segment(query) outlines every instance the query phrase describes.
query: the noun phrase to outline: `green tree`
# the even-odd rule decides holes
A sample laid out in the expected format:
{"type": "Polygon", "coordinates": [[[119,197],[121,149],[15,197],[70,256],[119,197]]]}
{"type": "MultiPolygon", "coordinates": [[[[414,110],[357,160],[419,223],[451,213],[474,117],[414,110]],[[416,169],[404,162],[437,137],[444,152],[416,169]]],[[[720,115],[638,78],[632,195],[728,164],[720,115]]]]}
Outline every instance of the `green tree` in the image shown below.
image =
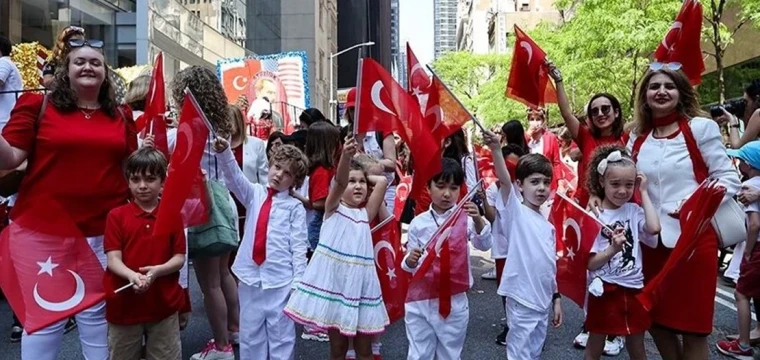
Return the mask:
{"type": "Polygon", "coordinates": [[[734,41],[734,35],[745,25],[750,24],[760,28],[760,0],[700,0],[703,5],[704,16],[706,23],[703,27],[703,38],[712,46],[708,49],[702,51],[716,61],[717,84],[717,100],[722,104],[725,100],[726,92],[724,57],[727,49],[734,41]],[[725,23],[725,17],[730,12],[737,12],[736,22],[730,26],[725,23]]]}

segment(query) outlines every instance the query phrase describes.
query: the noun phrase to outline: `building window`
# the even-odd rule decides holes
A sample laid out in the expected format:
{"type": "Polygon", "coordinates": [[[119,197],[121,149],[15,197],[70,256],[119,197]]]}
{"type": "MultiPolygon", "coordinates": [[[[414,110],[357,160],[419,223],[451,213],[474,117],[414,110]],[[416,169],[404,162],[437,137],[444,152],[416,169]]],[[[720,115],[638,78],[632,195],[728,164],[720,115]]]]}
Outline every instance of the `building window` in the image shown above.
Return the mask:
{"type": "Polygon", "coordinates": [[[520,3],[520,11],[530,11],[530,0],[521,0],[520,3]]]}
{"type": "Polygon", "coordinates": [[[196,4],[196,0],[189,0],[189,3],[192,4],[196,4]]]}

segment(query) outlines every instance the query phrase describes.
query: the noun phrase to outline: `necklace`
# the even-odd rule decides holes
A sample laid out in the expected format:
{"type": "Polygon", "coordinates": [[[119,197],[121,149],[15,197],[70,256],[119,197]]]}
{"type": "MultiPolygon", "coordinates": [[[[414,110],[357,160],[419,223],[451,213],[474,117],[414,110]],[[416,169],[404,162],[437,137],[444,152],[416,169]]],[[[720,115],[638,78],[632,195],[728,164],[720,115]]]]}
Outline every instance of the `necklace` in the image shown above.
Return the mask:
{"type": "Polygon", "coordinates": [[[84,108],[80,108],[79,110],[82,112],[86,119],[91,119],[92,115],[99,109],[97,108],[92,109],[84,108]]]}

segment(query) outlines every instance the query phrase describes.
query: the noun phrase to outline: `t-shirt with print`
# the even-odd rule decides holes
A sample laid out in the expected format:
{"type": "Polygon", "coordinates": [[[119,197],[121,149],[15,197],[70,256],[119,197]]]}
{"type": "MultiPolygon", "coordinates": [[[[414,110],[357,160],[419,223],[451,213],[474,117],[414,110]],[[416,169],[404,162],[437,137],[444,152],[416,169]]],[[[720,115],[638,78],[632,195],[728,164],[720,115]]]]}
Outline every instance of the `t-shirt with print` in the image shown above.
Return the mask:
{"type": "Polygon", "coordinates": [[[556,240],[554,226],[540,213],[525,206],[519,201],[517,190],[514,185],[507,199],[499,193],[495,202],[497,211],[500,215],[496,225],[501,233],[506,235],[508,239],[508,251],[504,271],[497,293],[536,311],[543,312],[548,311],[551,304],[552,295],[557,288],[556,281],[556,240]]]}
{"type": "MultiPolygon", "coordinates": [[[[599,219],[611,229],[623,228],[626,236],[626,241],[622,250],[618,252],[605,264],[600,268],[591,272],[591,278],[599,277],[605,282],[635,289],[643,288],[642,253],[640,246],[641,242],[653,248],[657,245],[657,237],[644,231],[645,217],[643,208],[633,203],[627,203],[617,209],[606,209],[599,214],[599,219]]],[[[591,249],[590,253],[599,253],[611,246],[612,233],[608,229],[603,228],[591,249]]]]}

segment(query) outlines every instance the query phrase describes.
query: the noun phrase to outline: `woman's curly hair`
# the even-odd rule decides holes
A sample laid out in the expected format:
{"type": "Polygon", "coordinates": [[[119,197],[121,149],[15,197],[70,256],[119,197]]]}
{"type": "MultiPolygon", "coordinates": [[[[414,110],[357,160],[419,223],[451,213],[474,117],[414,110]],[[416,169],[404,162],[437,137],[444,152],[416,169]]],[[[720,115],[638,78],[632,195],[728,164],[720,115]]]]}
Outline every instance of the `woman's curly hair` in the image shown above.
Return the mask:
{"type": "Polygon", "coordinates": [[[620,151],[623,160],[609,163],[608,168],[611,166],[636,166],[630,155],[625,148],[619,145],[611,145],[613,144],[600,146],[594,151],[591,161],[587,169],[586,184],[585,184],[590,194],[594,195],[602,199],[605,197],[605,193],[602,184],[603,175],[598,173],[597,169],[601,161],[606,158],[615,151],[620,151]]]}
{"type": "Polygon", "coordinates": [[[231,121],[228,116],[228,108],[227,98],[220,82],[214,72],[207,68],[195,65],[184,69],[176,74],[172,83],[172,97],[177,108],[181,109],[184,97],[184,89],[189,89],[192,93],[214,129],[220,136],[227,137],[232,134],[232,128],[231,121]]]}
{"type": "MultiPolygon", "coordinates": [[[[78,109],[77,100],[77,95],[71,85],[69,74],[69,67],[71,59],[71,54],[75,51],[70,51],[67,55],[61,66],[57,66],[55,71],[52,89],[50,96],[50,101],[54,104],[56,108],[64,112],[74,111],[78,109]]],[[[110,70],[106,61],[104,55],[102,65],[105,72],[105,76],[98,95],[98,101],[102,110],[106,112],[111,118],[115,117],[117,106],[119,105],[116,99],[115,90],[110,77],[110,70]]],[[[96,49],[99,53],[103,54],[101,49],[96,49]]]]}
{"type": "Polygon", "coordinates": [[[70,50],[70,46],[68,42],[72,40],[85,38],[85,33],[84,29],[76,26],[68,26],[60,32],[57,38],[52,51],[52,55],[48,62],[51,66],[57,67],[64,62],[66,56],[70,50]]]}

